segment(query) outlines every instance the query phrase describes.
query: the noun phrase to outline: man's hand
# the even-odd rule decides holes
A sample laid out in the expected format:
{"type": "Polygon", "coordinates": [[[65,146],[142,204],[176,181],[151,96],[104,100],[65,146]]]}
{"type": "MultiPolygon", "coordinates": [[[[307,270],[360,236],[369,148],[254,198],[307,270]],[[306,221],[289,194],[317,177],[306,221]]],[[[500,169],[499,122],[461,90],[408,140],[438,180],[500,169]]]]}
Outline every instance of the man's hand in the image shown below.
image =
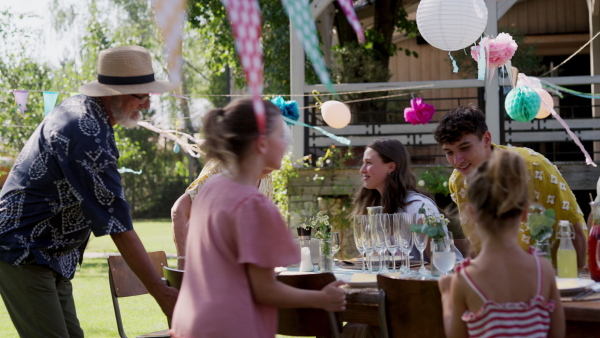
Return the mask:
{"type": "Polygon", "coordinates": [[[155,299],[161,308],[163,312],[168,318],[172,318],[173,313],[175,304],[180,290],[175,289],[175,288],[164,285],[164,287],[158,290],[151,294],[155,299]]]}

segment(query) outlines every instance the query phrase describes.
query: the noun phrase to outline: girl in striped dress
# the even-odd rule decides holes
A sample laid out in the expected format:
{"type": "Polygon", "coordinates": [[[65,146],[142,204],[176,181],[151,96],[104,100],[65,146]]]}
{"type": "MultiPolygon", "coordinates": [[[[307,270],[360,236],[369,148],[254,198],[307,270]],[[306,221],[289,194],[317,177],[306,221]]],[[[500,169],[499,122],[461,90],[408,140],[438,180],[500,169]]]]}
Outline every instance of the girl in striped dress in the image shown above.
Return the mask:
{"type": "Polygon", "coordinates": [[[555,280],[553,267],[547,259],[526,252],[519,247],[518,239],[520,223],[526,219],[528,207],[528,191],[526,167],[523,159],[516,152],[495,150],[490,159],[482,163],[468,179],[467,193],[469,202],[468,210],[471,217],[476,221],[477,229],[482,239],[482,250],[475,259],[465,261],[453,275],[446,276],[439,281],[443,307],[445,331],[448,337],[563,337],[565,333],[564,314],[555,280]]]}

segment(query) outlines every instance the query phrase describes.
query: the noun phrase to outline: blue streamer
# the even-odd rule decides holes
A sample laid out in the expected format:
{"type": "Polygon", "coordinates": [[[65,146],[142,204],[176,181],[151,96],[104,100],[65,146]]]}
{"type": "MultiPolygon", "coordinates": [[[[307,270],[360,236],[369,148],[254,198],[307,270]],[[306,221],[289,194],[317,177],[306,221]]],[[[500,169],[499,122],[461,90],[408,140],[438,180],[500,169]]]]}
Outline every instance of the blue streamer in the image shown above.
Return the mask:
{"type": "Polygon", "coordinates": [[[346,145],[350,145],[352,141],[347,138],[338,136],[327,131],[319,127],[313,126],[297,121],[291,119],[284,116],[283,117],[284,121],[290,124],[298,125],[310,128],[312,128],[320,132],[330,138],[340,143],[346,145]]]}
{"type": "Polygon", "coordinates": [[[455,60],[454,59],[451,54],[449,50],[448,54],[452,62],[453,68],[453,73],[457,73],[458,71],[458,67],[455,60]]]}
{"type": "Polygon", "coordinates": [[[132,174],[140,175],[142,172],[142,170],[136,171],[133,170],[128,168],[122,167],[118,169],[119,174],[120,173],[134,173],[132,174]]]}
{"type": "Polygon", "coordinates": [[[479,50],[479,55],[477,63],[478,67],[478,80],[485,80],[486,68],[486,52],[484,46],[480,43],[479,50]]]}
{"type": "Polygon", "coordinates": [[[588,93],[584,93],[569,89],[540,79],[543,83],[546,88],[550,88],[554,90],[556,92],[565,92],[570,94],[576,96],[589,99],[600,99],[600,94],[588,93]]]}

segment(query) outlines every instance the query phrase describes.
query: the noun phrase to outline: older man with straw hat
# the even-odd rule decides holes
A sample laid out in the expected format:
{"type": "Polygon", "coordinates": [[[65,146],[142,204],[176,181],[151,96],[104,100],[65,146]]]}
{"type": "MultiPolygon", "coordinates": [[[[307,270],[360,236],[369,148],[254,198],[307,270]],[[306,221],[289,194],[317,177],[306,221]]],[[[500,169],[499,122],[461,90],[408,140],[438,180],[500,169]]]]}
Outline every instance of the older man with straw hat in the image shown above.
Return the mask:
{"type": "Polygon", "coordinates": [[[123,257],[161,307],[167,316],[171,316],[178,291],[164,285],[153,267],[139,238],[133,229],[129,206],[125,199],[117,164],[119,155],[114,138],[113,125],[133,127],[141,117],[141,111],[150,107],[149,93],[161,93],[173,89],[174,85],[168,82],[155,80],[151,57],[147,50],[138,46],[124,46],[101,51],[99,55],[97,80],[79,87],[79,91],[84,94],[68,98],[53,110],[41,123],[32,135],[18,157],[0,193],[0,292],[19,335],[23,337],[83,337],[73,301],[71,280],[74,276],[77,264],[82,262],[85,247],[91,232],[96,236],[110,235],[123,257]]]}

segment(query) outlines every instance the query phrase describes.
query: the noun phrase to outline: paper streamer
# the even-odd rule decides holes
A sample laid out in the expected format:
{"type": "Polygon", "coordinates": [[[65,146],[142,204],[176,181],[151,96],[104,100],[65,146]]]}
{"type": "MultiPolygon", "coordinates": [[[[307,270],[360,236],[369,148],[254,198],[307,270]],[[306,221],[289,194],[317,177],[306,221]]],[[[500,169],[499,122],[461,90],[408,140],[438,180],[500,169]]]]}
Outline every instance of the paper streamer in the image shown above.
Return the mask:
{"type": "Polygon", "coordinates": [[[260,44],[261,24],[260,8],[257,0],[221,0],[227,10],[227,14],[232,27],[235,41],[236,50],[241,60],[242,67],[244,70],[252,98],[253,106],[258,128],[260,134],[266,133],[266,116],[264,103],[262,98],[263,86],[263,69],[262,48],[260,44]]]}
{"type": "Polygon", "coordinates": [[[185,133],[174,130],[164,130],[154,126],[147,122],[138,122],[137,124],[140,126],[155,132],[177,143],[192,157],[199,158],[202,153],[199,147],[204,141],[195,138],[185,133]],[[183,141],[175,135],[179,135],[181,136],[194,143],[192,144],[183,141]]]}
{"type": "Polygon", "coordinates": [[[336,93],[332,83],[320,50],[316,30],[316,26],[311,14],[309,4],[307,0],[282,0],[282,3],[295,29],[297,35],[302,42],[304,48],[306,53],[310,59],[317,75],[322,83],[326,86],[331,93],[336,93]]]}
{"type": "Polygon", "coordinates": [[[349,145],[351,144],[351,140],[347,139],[348,138],[338,136],[327,131],[321,128],[316,126],[312,126],[289,118],[284,116],[282,116],[285,122],[289,124],[298,125],[314,129],[320,132],[330,138],[340,143],[345,145],[349,145]]]}
{"type": "Polygon", "coordinates": [[[47,116],[52,110],[55,107],[59,93],[58,92],[54,92],[44,91],[43,93],[44,107],[44,116],[47,116]]]}
{"type": "Polygon", "coordinates": [[[366,41],[364,33],[362,27],[354,9],[353,2],[352,0],[337,0],[337,1],[345,14],[351,26],[356,33],[358,38],[359,42],[364,43],[366,41]]]}
{"type": "Polygon", "coordinates": [[[165,50],[167,54],[167,66],[170,81],[175,84],[181,83],[182,79],[183,58],[182,57],[182,39],[183,25],[185,18],[187,4],[187,0],[153,0],[155,11],[156,22],[160,29],[165,45],[165,50]]]}
{"type": "Polygon", "coordinates": [[[140,175],[142,172],[142,170],[136,171],[129,168],[122,167],[118,169],[117,169],[119,173],[132,173],[138,175],[140,175]]]}
{"type": "Polygon", "coordinates": [[[542,103],[565,129],[568,134],[582,151],[585,157],[587,165],[591,165],[595,167],[597,166],[591,158],[589,154],[584,147],[576,135],[571,131],[569,127],[566,123],[560,116],[560,115],[556,113],[554,109],[541,99],[542,103]]]}
{"type": "Polygon", "coordinates": [[[450,59],[452,63],[453,69],[453,73],[458,73],[458,71],[459,69],[455,60],[452,56],[450,50],[448,53],[450,59]]]}
{"type": "Polygon", "coordinates": [[[480,43],[479,51],[479,55],[477,63],[478,63],[478,80],[480,80],[484,81],[487,67],[487,49],[482,40],[480,43]]]}
{"type": "Polygon", "coordinates": [[[26,108],[27,99],[29,91],[15,90],[13,90],[13,94],[15,97],[16,103],[19,110],[22,116],[24,116],[24,112],[26,108]]]}
{"type": "MultiPolygon", "coordinates": [[[[593,99],[600,99],[600,94],[590,93],[585,93],[566,88],[543,80],[539,79],[539,81],[543,82],[544,88],[548,88],[555,92],[560,93],[561,91],[564,92],[568,93],[572,95],[584,98],[593,99]]],[[[560,97],[562,97],[562,95],[558,94],[560,97]]]]}

